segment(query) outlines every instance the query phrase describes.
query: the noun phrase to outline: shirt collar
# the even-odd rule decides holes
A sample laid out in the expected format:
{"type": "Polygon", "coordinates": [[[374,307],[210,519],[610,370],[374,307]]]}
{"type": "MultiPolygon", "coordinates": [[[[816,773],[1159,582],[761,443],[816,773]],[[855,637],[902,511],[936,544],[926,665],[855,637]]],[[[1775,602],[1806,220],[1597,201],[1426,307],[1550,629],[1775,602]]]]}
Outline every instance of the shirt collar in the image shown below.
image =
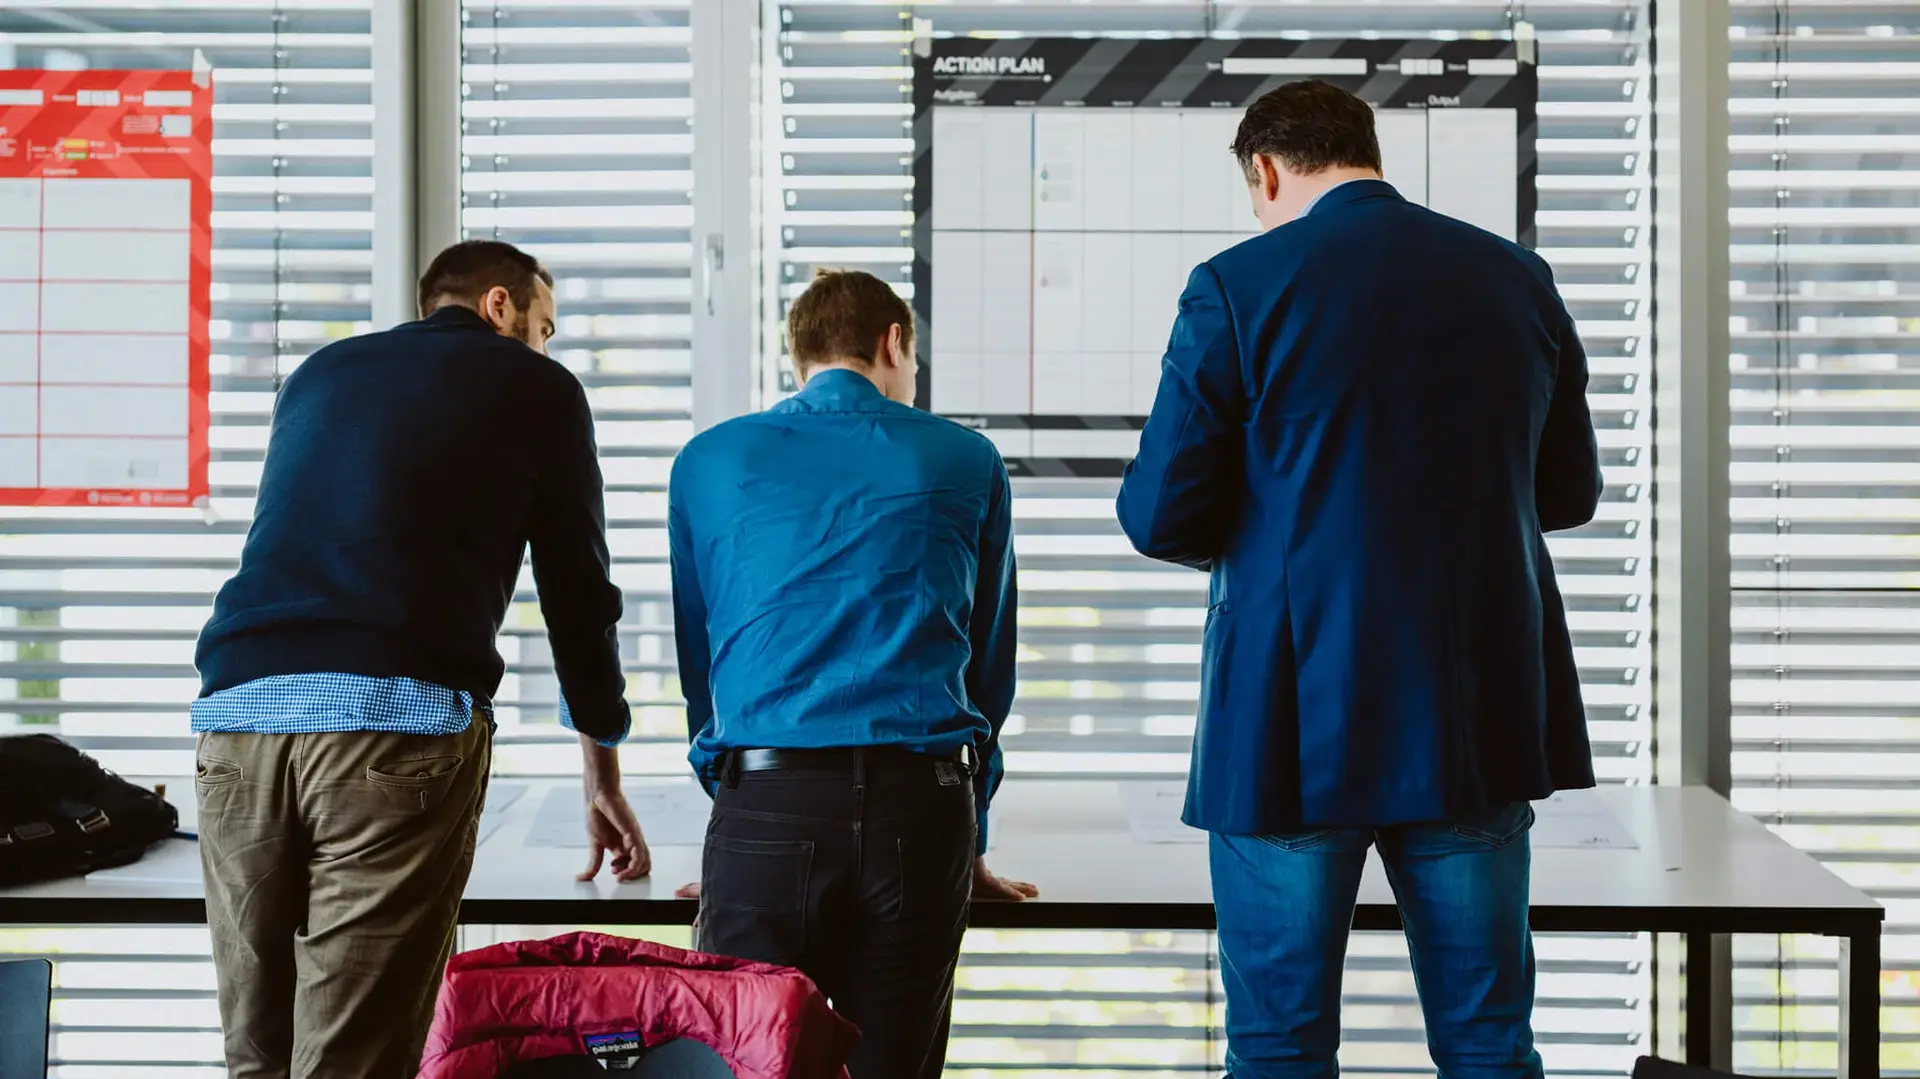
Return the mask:
{"type": "Polygon", "coordinates": [[[846,368],[831,368],[814,373],[796,396],[803,401],[813,404],[848,404],[883,399],[878,387],[865,376],[846,368]]]}
{"type": "Polygon", "coordinates": [[[1334,185],[1324,190],[1314,197],[1301,211],[1299,216],[1304,217],[1312,211],[1316,205],[1330,193],[1351,184],[1365,181],[1372,178],[1352,178],[1334,185]]]}

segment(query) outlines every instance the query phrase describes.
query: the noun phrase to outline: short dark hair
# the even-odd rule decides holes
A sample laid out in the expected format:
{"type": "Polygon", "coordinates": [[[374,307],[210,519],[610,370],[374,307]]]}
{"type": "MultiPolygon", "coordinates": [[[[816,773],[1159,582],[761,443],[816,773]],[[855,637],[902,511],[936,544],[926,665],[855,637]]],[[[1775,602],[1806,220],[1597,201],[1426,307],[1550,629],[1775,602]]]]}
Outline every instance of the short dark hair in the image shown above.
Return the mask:
{"type": "Polygon", "coordinates": [[[553,277],[536,259],[510,244],[494,240],[467,240],[450,246],[436,256],[419,281],[418,294],[419,311],[422,317],[451,302],[473,307],[492,288],[505,287],[517,308],[524,312],[532,303],[536,280],[552,287],[553,277]]]}
{"type": "Polygon", "coordinates": [[[907,305],[889,285],[869,273],[856,270],[819,269],[809,287],[793,301],[787,316],[788,346],[796,372],[803,374],[811,365],[849,358],[870,366],[878,357],[873,354],[875,343],[895,324],[902,325],[906,350],[911,351],[914,331],[912,314],[907,305]]]}
{"type": "Polygon", "coordinates": [[[1313,175],[1329,168],[1350,167],[1381,171],[1381,156],[1372,108],[1354,95],[1321,79],[1290,82],[1265,93],[1249,107],[1240,123],[1232,149],[1250,182],[1258,177],[1256,156],[1271,155],[1296,174],[1313,175]]]}

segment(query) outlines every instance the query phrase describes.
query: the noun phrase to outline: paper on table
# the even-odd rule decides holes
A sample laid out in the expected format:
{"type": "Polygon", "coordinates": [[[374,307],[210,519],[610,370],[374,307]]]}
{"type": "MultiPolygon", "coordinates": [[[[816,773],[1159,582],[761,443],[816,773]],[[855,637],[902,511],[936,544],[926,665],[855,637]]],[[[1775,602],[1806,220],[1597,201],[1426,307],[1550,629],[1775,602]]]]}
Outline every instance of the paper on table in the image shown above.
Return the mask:
{"type": "Polygon", "coordinates": [[[1608,849],[1637,849],[1639,844],[1618,817],[1599,799],[1590,792],[1561,792],[1534,804],[1537,818],[1530,838],[1534,848],[1608,849]]]}
{"type": "MultiPolygon", "coordinates": [[[[711,799],[692,779],[653,782],[629,782],[624,791],[650,846],[699,846],[704,840],[707,821],[711,814],[711,799]]],[[[531,847],[584,848],[588,845],[583,821],[582,794],[578,788],[565,786],[553,789],[539,807],[524,843],[531,847]]]]}
{"type": "Polygon", "coordinates": [[[1144,843],[1205,843],[1208,833],[1184,825],[1180,819],[1185,797],[1185,783],[1179,782],[1132,781],[1119,784],[1121,800],[1129,828],[1135,840],[1144,843]]]}
{"type": "MultiPolygon", "coordinates": [[[[1639,844],[1616,815],[1599,799],[1589,792],[1562,792],[1534,804],[1537,820],[1530,839],[1534,848],[1579,849],[1636,849],[1639,844]]],[[[1207,838],[1205,832],[1187,827],[1179,821],[1185,795],[1184,784],[1177,782],[1127,782],[1120,784],[1120,795],[1130,831],[1136,841],[1144,843],[1203,843],[1207,838]]]]}

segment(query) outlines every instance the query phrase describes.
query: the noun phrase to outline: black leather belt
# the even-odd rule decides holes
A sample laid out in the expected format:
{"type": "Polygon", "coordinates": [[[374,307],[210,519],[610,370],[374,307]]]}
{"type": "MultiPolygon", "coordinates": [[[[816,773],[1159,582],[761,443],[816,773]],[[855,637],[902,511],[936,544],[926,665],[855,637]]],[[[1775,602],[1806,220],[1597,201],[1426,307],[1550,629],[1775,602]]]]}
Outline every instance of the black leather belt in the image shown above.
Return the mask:
{"type": "Polygon", "coordinates": [[[969,776],[976,770],[977,757],[971,748],[942,754],[922,753],[891,746],[811,749],[743,749],[727,751],[722,763],[723,772],[729,768],[741,773],[793,770],[853,770],[880,760],[898,763],[917,761],[954,764],[969,776]]]}

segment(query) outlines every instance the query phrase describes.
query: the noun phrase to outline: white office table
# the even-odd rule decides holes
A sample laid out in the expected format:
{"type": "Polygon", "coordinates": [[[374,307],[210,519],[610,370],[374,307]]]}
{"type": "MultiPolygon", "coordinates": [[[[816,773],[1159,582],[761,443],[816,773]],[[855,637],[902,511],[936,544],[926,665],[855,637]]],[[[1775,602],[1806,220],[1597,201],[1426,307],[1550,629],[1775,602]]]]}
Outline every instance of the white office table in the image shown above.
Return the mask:
{"type": "MultiPolygon", "coordinates": [[[[1565,796],[1613,816],[1633,845],[1579,848],[1535,844],[1530,920],[1538,932],[1677,932],[1687,940],[1687,1029],[1709,1030],[1718,992],[1707,957],[1716,933],[1805,934],[1837,937],[1841,945],[1841,1074],[1848,1079],[1877,1079],[1881,907],[1711,792],[1701,788],[1619,787],[1565,796]]],[[[991,859],[997,872],[1041,885],[1043,898],[1029,903],[976,903],[971,924],[994,928],[1207,930],[1214,926],[1205,843],[1180,841],[1174,828],[1144,834],[1129,825],[1121,785],[1110,781],[1023,781],[1010,779],[995,802],[991,859]]],[[[697,906],[672,892],[699,877],[698,798],[634,799],[652,838],[653,875],[633,884],[574,881],[585,860],[584,849],[555,842],[555,810],[578,816],[560,783],[532,782],[509,795],[510,780],[498,780],[498,807],[487,820],[459,918],[474,924],[690,924],[697,906]]],[[[191,924],[205,921],[197,851],[190,841],[165,842],[137,865],[80,878],[0,891],[0,924],[191,924]]],[[[1398,916],[1384,876],[1375,862],[1364,879],[1353,927],[1366,930],[1398,929],[1398,916]]],[[[1688,1038],[1688,1058],[1704,1063],[1707,1038],[1688,1038]]],[[[630,797],[646,786],[630,781],[630,797]]]]}

